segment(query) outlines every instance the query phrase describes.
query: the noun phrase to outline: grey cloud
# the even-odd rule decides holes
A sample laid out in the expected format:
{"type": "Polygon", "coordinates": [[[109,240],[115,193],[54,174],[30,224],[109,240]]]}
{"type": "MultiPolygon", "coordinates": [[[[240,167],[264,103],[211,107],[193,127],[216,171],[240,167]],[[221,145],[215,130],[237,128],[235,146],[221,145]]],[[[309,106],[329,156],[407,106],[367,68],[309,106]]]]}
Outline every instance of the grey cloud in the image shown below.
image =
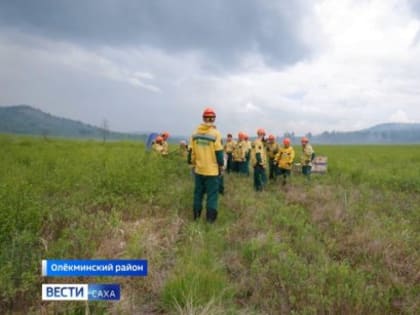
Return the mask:
{"type": "MultiPolygon", "coordinates": [[[[420,20],[420,0],[409,0],[409,5],[416,17],[420,20]]],[[[412,45],[415,46],[419,44],[420,42],[420,30],[419,30],[416,35],[413,41],[412,45]]]]}
{"type": "Polygon", "coordinates": [[[408,0],[408,3],[410,7],[417,16],[420,17],[420,0],[408,0]]]}
{"type": "Polygon", "coordinates": [[[210,66],[233,67],[239,65],[240,57],[249,54],[260,54],[265,63],[280,67],[297,61],[311,53],[301,36],[302,18],[311,14],[310,2],[305,3],[306,0],[294,1],[245,0],[241,1],[208,0],[204,1],[193,0],[189,1],[157,0],[92,0],[88,1],[42,0],[35,1],[16,0],[0,2],[0,26],[31,33],[50,38],[72,41],[82,45],[150,47],[156,47],[170,53],[193,52],[202,54],[210,66]]]}

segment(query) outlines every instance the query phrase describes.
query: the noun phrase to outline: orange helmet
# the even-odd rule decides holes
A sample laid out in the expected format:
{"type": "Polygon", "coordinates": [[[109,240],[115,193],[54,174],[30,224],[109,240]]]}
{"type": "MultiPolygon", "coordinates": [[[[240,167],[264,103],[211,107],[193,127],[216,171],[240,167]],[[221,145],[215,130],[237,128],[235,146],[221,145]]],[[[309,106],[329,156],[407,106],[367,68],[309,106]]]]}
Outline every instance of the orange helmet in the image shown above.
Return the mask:
{"type": "Polygon", "coordinates": [[[169,133],[166,131],[162,133],[161,136],[164,140],[168,139],[169,137],[169,133]]]}
{"type": "Polygon", "coordinates": [[[244,140],[245,136],[244,138],[245,134],[243,132],[239,132],[238,135],[238,139],[240,140],[244,140]]]}
{"type": "Polygon", "coordinates": [[[216,117],[216,113],[215,112],[212,108],[208,107],[209,108],[205,108],[204,112],[203,110],[203,115],[201,116],[206,117],[216,117]]]}
{"type": "Polygon", "coordinates": [[[158,144],[159,143],[163,142],[163,137],[161,136],[157,136],[155,140],[158,144]]]}
{"type": "Polygon", "coordinates": [[[266,134],[264,129],[263,128],[259,128],[257,131],[257,135],[265,135],[266,134]]]}
{"type": "Polygon", "coordinates": [[[302,136],[301,141],[302,144],[310,142],[308,141],[310,140],[306,137],[303,137],[302,136]]]}
{"type": "Polygon", "coordinates": [[[286,145],[290,145],[291,141],[290,138],[286,138],[283,140],[283,144],[286,145]]]}
{"type": "Polygon", "coordinates": [[[271,134],[268,136],[268,140],[273,141],[275,140],[275,136],[271,134]]]}

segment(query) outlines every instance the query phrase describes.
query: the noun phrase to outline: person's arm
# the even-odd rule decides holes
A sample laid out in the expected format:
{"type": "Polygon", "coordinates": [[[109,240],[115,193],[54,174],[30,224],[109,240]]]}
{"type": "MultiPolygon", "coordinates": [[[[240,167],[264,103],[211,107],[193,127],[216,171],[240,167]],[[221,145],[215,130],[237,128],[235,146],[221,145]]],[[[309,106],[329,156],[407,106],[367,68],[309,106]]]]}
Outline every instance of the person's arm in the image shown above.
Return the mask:
{"type": "Polygon", "coordinates": [[[187,160],[188,164],[194,164],[195,162],[195,157],[193,152],[194,142],[193,144],[193,140],[191,137],[190,142],[188,148],[189,148],[188,151],[187,160]]]}
{"type": "Polygon", "coordinates": [[[215,143],[214,149],[215,147],[215,151],[217,163],[220,166],[218,167],[222,167],[224,166],[223,147],[220,133],[217,131],[215,143]]]}
{"type": "Polygon", "coordinates": [[[224,161],[223,150],[217,150],[219,151],[215,151],[217,163],[220,166],[218,167],[223,167],[224,165],[224,161]]]}
{"type": "Polygon", "coordinates": [[[293,162],[295,157],[295,152],[293,148],[292,147],[290,155],[290,159],[289,163],[291,166],[293,162]]]}

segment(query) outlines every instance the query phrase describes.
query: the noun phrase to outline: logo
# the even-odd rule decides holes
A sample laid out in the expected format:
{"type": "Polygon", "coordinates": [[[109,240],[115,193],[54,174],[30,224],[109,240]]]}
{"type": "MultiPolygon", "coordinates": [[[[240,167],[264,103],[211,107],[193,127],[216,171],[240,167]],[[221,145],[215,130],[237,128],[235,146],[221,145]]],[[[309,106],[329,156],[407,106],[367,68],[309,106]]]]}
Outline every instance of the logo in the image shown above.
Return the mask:
{"type": "Polygon", "coordinates": [[[115,301],[120,300],[120,284],[42,284],[42,301],[87,301],[94,300],[111,301],[115,301]]]}

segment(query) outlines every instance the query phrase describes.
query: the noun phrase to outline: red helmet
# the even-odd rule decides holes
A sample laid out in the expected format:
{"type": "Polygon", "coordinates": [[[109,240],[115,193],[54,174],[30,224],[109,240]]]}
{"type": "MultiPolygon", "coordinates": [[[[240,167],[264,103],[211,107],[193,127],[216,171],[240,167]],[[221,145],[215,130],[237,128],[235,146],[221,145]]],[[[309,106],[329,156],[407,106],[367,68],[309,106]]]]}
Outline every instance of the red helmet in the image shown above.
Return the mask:
{"type": "Polygon", "coordinates": [[[310,142],[308,141],[310,140],[306,137],[303,137],[302,136],[301,141],[302,144],[310,142]]]}
{"type": "Polygon", "coordinates": [[[206,117],[216,117],[216,113],[215,112],[212,108],[208,107],[209,108],[205,108],[204,112],[203,110],[203,115],[201,116],[206,117]]]}
{"type": "Polygon", "coordinates": [[[155,142],[160,143],[163,141],[163,137],[161,136],[157,136],[155,140],[155,142]]]}
{"type": "Polygon", "coordinates": [[[257,135],[265,135],[266,134],[264,129],[263,128],[259,128],[257,131],[257,135]]]}
{"type": "Polygon", "coordinates": [[[275,136],[271,134],[268,136],[268,140],[273,141],[275,140],[275,136]]]}
{"type": "Polygon", "coordinates": [[[246,133],[244,133],[244,140],[248,140],[249,138],[248,134],[246,133]]]}
{"type": "Polygon", "coordinates": [[[290,138],[286,138],[283,140],[283,144],[286,145],[290,145],[291,141],[290,138]]]}

